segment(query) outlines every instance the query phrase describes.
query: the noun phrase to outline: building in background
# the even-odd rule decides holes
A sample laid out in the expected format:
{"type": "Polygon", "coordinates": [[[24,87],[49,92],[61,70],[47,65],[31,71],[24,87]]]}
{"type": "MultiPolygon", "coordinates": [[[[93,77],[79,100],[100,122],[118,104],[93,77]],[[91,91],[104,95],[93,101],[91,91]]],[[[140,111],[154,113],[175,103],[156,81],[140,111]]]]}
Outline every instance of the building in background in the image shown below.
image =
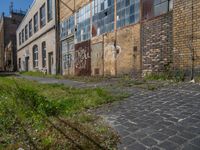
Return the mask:
{"type": "Polygon", "coordinates": [[[16,44],[16,31],[18,27],[25,15],[25,12],[11,9],[10,12],[10,16],[5,16],[4,13],[1,15],[0,22],[0,71],[16,71],[17,69],[17,58],[16,54],[17,49],[16,44]]]}
{"type": "Polygon", "coordinates": [[[18,70],[21,71],[41,71],[46,72],[50,74],[56,74],[56,26],[55,28],[56,21],[55,16],[56,9],[55,4],[56,6],[56,1],[54,0],[35,0],[32,5],[30,9],[28,11],[25,17],[17,30],[17,46],[18,66],[18,70]]]}

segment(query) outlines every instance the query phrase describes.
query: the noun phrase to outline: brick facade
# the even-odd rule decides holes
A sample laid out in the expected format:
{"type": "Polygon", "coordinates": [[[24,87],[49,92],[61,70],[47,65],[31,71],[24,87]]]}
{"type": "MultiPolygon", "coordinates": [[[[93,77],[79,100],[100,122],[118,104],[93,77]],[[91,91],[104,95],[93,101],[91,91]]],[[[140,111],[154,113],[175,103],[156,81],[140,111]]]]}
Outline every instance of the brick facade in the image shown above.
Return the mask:
{"type": "Polygon", "coordinates": [[[56,46],[57,48],[56,41],[56,22],[55,17],[56,9],[55,11],[56,6],[54,5],[56,5],[54,0],[49,2],[52,2],[52,7],[51,11],[52,15],[51,19],[48,19],[47,6],[47,0],[35,0],[32,5],[32,6],[28,12],[28,13],[22,22],[17,30],[17,44],[18,70],[21,71],[39,71],[46,72],[50,74],[56,74],[56,63],[58,63],[56,57],[57,52],[56,46]],[[28,32],[28,37],[24,42],[20,43],[20,39],[19,36],[26,27],[27,26],[28,26],[28,28],[31,21],[32,29],[32,35],[30,36],[28,32]],[[41,26],[40,11],[42,6],[44,6],[45,14],[44,18],[45,22],[45,26],[41,26]],[[37,58],[38,64],[34,67],[33,54],[33,50],[36,45],[38,51],[37,58]],[[38,15],[38,30],[34,32],[34,17],[37,13],[38,15]],[[45,52],[42,52],[42,43],[45,43],[45,52]],[[43,64],[44,56],[46,61],[45,65],[43,64]]]}
{"type": "Polygon", "coordinates": [[[16,31],[19,25],[24,17],[25,14],[24,13],[19,11],[20,12],[11,12],[9,17],[4,16],[4,13],[1,17],[0,22],[0,71],[16,71],[17,69],[17,58],[16,53],[17,49],[16,42],[16,31]],[[9,48],[11,53],[12,54],[5,57],[5,50],[9,48]],[[12,47],[9,46],[12,45],[12,47]],[[7,57],[10,56],[10,58],[7,57]]]}
{"type": "Polygon", "coordinates": [[[200,50],[199,52],[200,46],[200,1],[198,0],[176,0],[174,1],[173,20],[173,43],[174,47],[173,49],[174,65],[174,69],[182,69],[189,73],[192,68],[192,56],[194,56],[194,69],[196,70],[196,73],[200,71],[200,50]],[[194,51],[194,55],[193,54],[194,51]]]}
{"type": "Polygon", "coordinates": [[[172,11],[168,13],[163,15],[147,21],[142,22],[141,25],[141,46],[143,61],[142,59],[143,71],[143,76],[147,73],[165,71],[165,67],[170,64],[173,60],[172,59],[173,39],[172,28],[172,11]]]}

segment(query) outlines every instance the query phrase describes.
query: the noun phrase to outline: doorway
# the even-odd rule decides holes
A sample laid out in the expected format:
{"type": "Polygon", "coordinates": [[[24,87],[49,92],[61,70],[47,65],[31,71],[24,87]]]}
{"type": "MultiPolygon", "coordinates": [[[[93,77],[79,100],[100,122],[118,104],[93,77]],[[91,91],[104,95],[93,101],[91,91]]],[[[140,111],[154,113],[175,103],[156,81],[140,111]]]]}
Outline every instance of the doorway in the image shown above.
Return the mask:
{"type": "Polygon", "coordinates": [[[26,72],[29,71],[29,57],[25,57],[25,70],[26,72]]]}
{"type": "Polygon", "coordinates": [[[53,74],[53,67],[54,61],[53,56],[53,52],[52,52],[48,54],[49,66],[49,74],[53,74]]]}

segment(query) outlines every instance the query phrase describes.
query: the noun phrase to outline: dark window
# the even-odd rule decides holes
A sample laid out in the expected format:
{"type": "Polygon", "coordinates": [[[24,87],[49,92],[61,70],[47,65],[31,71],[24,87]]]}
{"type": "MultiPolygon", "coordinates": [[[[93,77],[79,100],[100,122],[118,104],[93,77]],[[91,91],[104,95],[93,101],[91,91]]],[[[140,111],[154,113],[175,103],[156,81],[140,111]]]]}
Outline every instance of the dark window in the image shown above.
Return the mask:
{"type": "Polygon", "coordinates": [[[20,31],[19,36],[19,45],[23,44],[22,43],[22,35],[20,31]]]}
{"type": "Polygon", "coordinates": [[[162,14],[167,13],[169,10],[169,0],[154,0],[154,16],[158,16],[162,14]]]}
{"type": "Polygon", "coordinates": [[[74,33],[74,16],[69,16],[71,17],[66,20],[62,22],[61,21],[60,29],[61,33],[60,31],[61,37],[62,38],[66,37],[74,33]]]}
{"type": "Polygon", "coordinates": [[[36,68],[38,67],[38,47],[39,46],[35,45],[33,47],[33,67],[36,68]]]}
{"type": "Polygon", "coordinates": [[[43,4],[43,5],[40,9],[40,27],[43,28],[41,27],[45,26],[46,22],[46,17],[45,8],[45,4],[43,4]]]}
{"type": "Polygon", "coordinates": [[[46,67],[46,42],[42,42],[42,63],[43,67],[46,67]]]}
{"type": "Polygon", "coordinates": [[[38,14],[37,12],[34,16],[34,32],[36,33],[38,30],[38,14]]]}
{"type": "Polygon", "coordinates": [[[29,39],[28,38],[28,25],[26,25],[25,28],[25,40],[29,39]]]}
{"type": "Polygon", "coordinates": [[[24,28],[22,31],[22,43],[24,43],[24,28]]]}
{"type": "Polygon", "coordinates": [[[21,69],[21,58],[19,58],[18,62],[19,60],[18,64],[18,68],[21,69]]]}
{"type": "Polygon", "coordinates": [[[166,13],[173,8],[173,0],[143,0],[142,3],[142,18],[143,20],[153,18],[151,17],[155,17],[166,13]]]}
{"type": "Polygon", "coordinates": [[[48,23],[51,19],[52,21],[53,15],[53,11],[52,4],[52,0],[47,0],[47,9],[48,15],[47,13],[48,17],[48,23]]]}
{"type": "Polygon", "coordinates": [[[32,35],[32,20],[30,20],[29,23],[29,37],[33,36],[32,35]]]}

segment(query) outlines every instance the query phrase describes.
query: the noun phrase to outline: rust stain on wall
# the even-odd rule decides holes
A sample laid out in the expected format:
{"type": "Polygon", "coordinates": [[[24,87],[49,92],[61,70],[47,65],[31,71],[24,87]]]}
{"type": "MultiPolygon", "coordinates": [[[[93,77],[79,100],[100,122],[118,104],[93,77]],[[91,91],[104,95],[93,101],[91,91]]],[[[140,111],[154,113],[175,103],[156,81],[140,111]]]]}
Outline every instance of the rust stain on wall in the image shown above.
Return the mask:
{"type": "Polygon", "coordinates": [[[90,44],[91,44],[90,40],[88,41],[86,41],[75,45],[75,74],[79,76],[90,75],[91,75],[91,49],[90,44]]]}

